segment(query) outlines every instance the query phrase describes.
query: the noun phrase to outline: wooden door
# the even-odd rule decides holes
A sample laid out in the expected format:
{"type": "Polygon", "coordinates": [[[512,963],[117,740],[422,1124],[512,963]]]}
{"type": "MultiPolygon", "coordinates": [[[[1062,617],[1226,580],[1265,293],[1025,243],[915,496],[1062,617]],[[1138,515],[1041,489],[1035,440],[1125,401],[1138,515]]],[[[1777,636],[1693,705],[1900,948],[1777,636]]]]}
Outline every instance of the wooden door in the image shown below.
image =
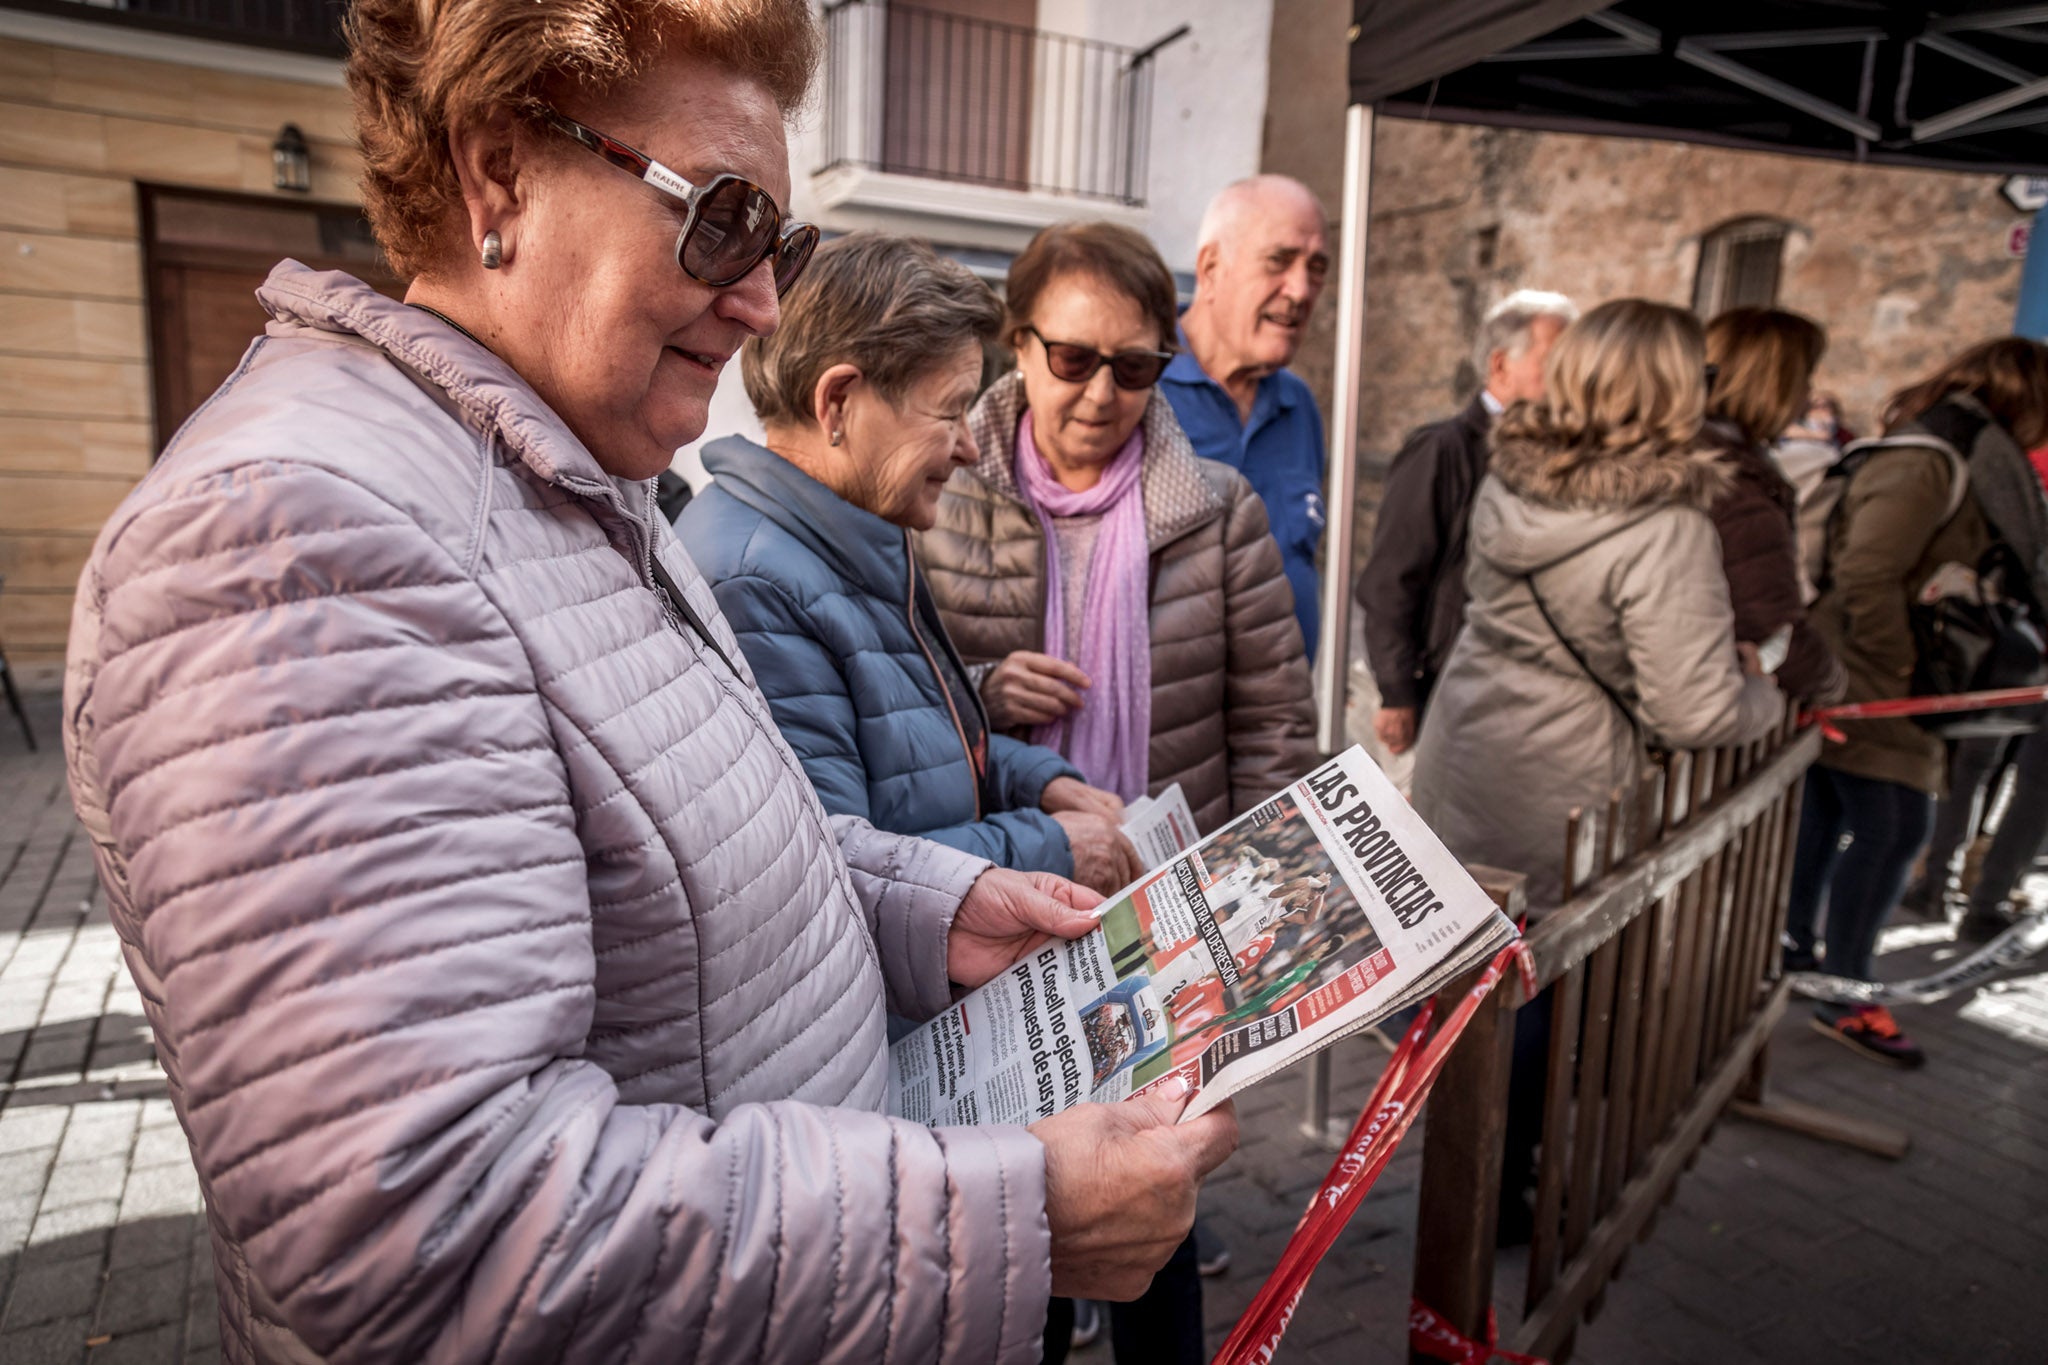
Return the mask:
{"type": "Polygon", "coordinates": [[[402,297],[404,287],[385,262],[358,209],[167,189],[143,187],[143,212],[156,441],[159,451],[192,412],[230,375],[269,318],[253,294],[279,260],[290,257],[318,270],[344,270],[393,297],[402,297]]]}

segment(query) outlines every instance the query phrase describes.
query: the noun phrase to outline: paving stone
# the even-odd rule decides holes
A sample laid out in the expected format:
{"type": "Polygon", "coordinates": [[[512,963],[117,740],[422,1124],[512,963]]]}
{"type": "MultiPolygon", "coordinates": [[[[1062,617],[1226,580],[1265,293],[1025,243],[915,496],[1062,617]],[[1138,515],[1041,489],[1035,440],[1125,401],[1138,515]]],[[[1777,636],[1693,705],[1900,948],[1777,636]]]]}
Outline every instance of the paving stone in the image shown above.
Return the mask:
{"type": "Polygon", "coordinates": [[[165,1324],[182,1324],[187,1310],[186,1262],[180,1261],[111,1273],[96,1325],[98,1331],[119,1335],[165,1324]]]}
{"type": "Polygon", "coordinates": [[[128,1174],[128,1164],[125,1156],[110,1156],[93,1160],[67,1162],[60,1159],[53,1168],[44,1191],[43,1206],[45,1210],[64,1208],[76,1204],[119,1199],[128,1174]]]}
{"type": "Polygon", "coordinates": [[[95,1242],[102,1251],[117,1219],[118,1205],[111,1200],[72,1205],[62,1208],[40,1210],[30,1235],[31,1245],[45,1244],[62,1238],[80,1238],[89,1243],[95,1242]]]}
{"type": "Polygon", "coordinates": [[[40,1190],[0,1196],[0,1257],[9,1254],[26,1241],[33,1226],[40,1201],[40,1190]]]}
{"type": "Polygon", "coordinates": [[[157,1365],[179,1359],[180,1353],[181,1324],[170,1324],[151,1328],[115,1334],[111,1340],[90,1350],[87,1356],[87,1365],[157,1365]]]}
{"type": "Polygon", "coordinates": [[[19,1194],[25,1192],[40,1193],[48,1179],[51,1168],[56,1156],[56,1149],[52,1147],[27,1150],[0,1155],[0,1196],[19,1194]]]}
{"type": "Polygon", "coordinates": [[[116,1101],[107,1103],[78,1106],[66,1131],[60,1155],[65,1163],[107,1157],[126,1158],[133,1146],[139,1114],[139,1101],[116,1101]]]}
{"type": "Polygon", "coordinates": [[[96,1256],[74,1256],[59,1262],[26,1264],[14,1280],[3,1327],[6,1331],[91,1314],[98,1301],[103,1281],[101,1260],[96,1256]]]}
{"type": "Polygon", "coordinates": [[[146,1218],[118,1223],[112,1234],[109,1255],[109,1267],[116,1271],[152,1266],[169,1262],[186,1263],[193,1253],[192,1229],[200,1220],[194,1215],[146,1218]]]}
{"type": "Polygon", "coordinates": [[[167,1127],[161,1126],[143,1128],[136,1138],[131,1160],[136,1168],[147,1168],[165,1164],[191,1163],[190,1147],[181,1128],[173,1124],[167,1127]]]}
{"type": "Polygon", "coordinates": [[[168,1099],[150,1099],[142,1101],[141,1130],[147,1131],[168,1126],[173,1127],[178,1126],[177,1115],[174,1107],[168,1099]]]}
{"type": "Polygon", "coordinates": [[[201,1206],[201,1198],[196,1173],[188,1160],[182,1164],[168,1164],[130,1171],[126,1186],[121,1195],[121,1211],[124,1218],[146,1217],[195,1211],[201,1206]]]}
{"type": "Polygon", "coordinates": [[[66,1126],[68,1111],[58,1108],[28,1107],[11,1107],[0,1112],[0,1154],[58,1145],[66,1126]]]}
{"type": "Polygon", "coordinates": [[[77,1365],[86,1355],[85,1341],[91,1334],[88,1318],[72,1318],[15,1331],[0,1332],[0,1359],[11,1365],[77,1365]]]}

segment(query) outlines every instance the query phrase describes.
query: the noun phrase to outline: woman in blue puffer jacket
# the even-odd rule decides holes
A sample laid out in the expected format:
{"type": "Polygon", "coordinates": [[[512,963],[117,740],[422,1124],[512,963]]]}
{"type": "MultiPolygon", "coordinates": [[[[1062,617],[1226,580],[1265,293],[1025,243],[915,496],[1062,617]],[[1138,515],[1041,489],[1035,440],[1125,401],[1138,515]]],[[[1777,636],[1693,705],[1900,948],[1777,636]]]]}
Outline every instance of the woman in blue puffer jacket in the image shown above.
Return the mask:
{"type": "Polygon", "coordinates": [[[1060,754],[992,731],[974,678],[955,652],[909,550],[909,531],[930,528],[946,478],[978,457],[966,420],[981,386],[983,344],[997,335],[1003,313],[993,293],[965,268],[908,239],[859,232],[823,247],[784,302],[782,327],[743,352],[742,377],[766,429],[765,445],[733,436],[708,444],[702,457],[715,482],[678,517],[676,530],[713,587],[777,720],[829,811],[861,817],[888,831],[933,839],[1017,870],[1059,872],[1108,894],[1143,871],[1119,829],[1123,804],[1114,794],[1088,786],[1060,754]]]}

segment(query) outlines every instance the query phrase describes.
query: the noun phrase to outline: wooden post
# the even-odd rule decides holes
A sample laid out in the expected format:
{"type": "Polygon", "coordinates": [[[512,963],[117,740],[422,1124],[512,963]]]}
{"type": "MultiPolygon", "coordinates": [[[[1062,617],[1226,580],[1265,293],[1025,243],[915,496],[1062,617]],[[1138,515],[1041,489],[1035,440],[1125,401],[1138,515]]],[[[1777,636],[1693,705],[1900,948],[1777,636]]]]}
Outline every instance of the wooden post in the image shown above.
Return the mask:
{"type": "MultiPolygon", "coordinates": [[[[1430,1099],[1424,1139],[1413,1294],[1470,1339],[1484,1339],[1492,1300],[1508,1079],[1512,1059],[1514,1013],[1502,1007],[1504,992],[1497,989],[1481,1003],[1444,1065],[1430,1099]]],[[[1445,998],[1455,998],[1471,985],[1469,975],[1446,989],[1445,998]]]]}

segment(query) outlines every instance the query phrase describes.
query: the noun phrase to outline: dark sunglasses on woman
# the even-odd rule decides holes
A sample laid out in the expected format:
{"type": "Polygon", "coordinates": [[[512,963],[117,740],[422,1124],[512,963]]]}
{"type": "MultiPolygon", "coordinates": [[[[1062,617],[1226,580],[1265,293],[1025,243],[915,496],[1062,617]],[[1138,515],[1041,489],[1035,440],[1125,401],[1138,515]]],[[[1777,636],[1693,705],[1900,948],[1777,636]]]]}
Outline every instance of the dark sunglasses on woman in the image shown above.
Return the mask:
{"type": "Polygon", "coordinates": [[[816,225],[786,220],[770,194],[755,183],[726,172],[700,186],[625,144],[551,110],[544,114],[551,127],[686,206],[686,217],[676,243],[677,263],[690,278],[715,289],[731,286],[746,278],[763,260],[771,257],[776,293],[785,294],[803,272],[821,236],[816,225]]]}
{"type": "Polygon", "coordinates": [[[1025,328],[1045,349],[1049,372],[1062,381],[1079,384],[1088,382],[1104,365],[1109,365],[1114,385],[1127,391],[1141,391],[1155,385],[1172,359],[1172,352],[1134,349],[1109,355],[1077,344],[1047,340],[1034,325],[1025,328]]]}

